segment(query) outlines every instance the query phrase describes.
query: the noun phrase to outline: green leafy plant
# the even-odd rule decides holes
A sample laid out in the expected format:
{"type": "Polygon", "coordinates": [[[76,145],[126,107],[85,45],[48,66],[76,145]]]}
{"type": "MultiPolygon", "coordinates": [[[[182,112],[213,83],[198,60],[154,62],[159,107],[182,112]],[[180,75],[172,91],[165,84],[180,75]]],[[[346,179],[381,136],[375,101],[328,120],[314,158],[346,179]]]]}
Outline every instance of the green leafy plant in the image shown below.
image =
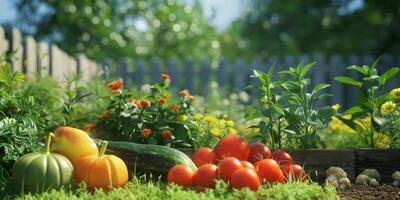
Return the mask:
{"type": "Polygon", "coordinates": [[[319,145],[324,146],[317,132],[317,131],[326,127],[332,114],[332,109],[326,106],[322,107],[316,106],[316,102],[331,95],[321,91],[331,85],[323,83],[316,85],[313,89],[311,86],[311,80],[305,76],[314,65],[316,63],[310,63],[306,65],[300,63],[296,68],[292,68],[279,72],[281,74],[287,75],[287,81],[284,81],[281,85],[283,92],[283,98],[287,99],[288,108],[284,110],[286,120],[288,124],[287,128],[291,133],[290,139],[294,139],[295,145],[304,148],[314,148],[319,145]]]}
{"type": "Polygon", "coordinates": [[[400,68],[394,67],[379,75],[376,67],[379,60],[378,60],[371,66],[366,65],[360,66],[351,66],[346,69],[358,72],[362,77],[357,80],[350,77],[341,76],[334,78],[339,82],[348,85],[354,86],[358,88],[360,92],[360,94],[357,100],[357,104],[344,112],[335,116],[340,119],[340,120],[354,130],[363,142],[364,145],[368,147],[377,147],[377,142],[381,140],[381,137],[385,136],[384,130],[388,123],[394,120],[392,119],[384,118],[387,113],[384,109],[380,110],[381,107],[384,108],[384,103],[388,100],[389,94],[385,92],[385,85],[390,79],[394,77],[400,72],[400,68]],[[356,121],[365,119],[370,120],[369,126],[364,126],[356,121]],[[351,115],[350,120],[342,116],[346,115],[351,115]]]}
{"type": "Polygon", "coordinates": [[[267,73],[262,72],[260,71],[254,70],[253,75],[255,77],[261,82],[261,86],[259,88],[261,91],[261,97],[260,102],[262,105],[260,109],[256,109],[252,108],[246,111],[246,120],[253,120],[258,119],[259,123],[251,128],[259,128],[261,134],[252,136],[251,139],[254,140],[259,140],[270,145],[273,149],[282,148],[283,134],[287,131],[285,128],[287,124],[285,120],[285,113],[282,104],[281,96],[275,91],[281,87],[282,81],[272,81],[274,67],[271,67],[267,73]]]}

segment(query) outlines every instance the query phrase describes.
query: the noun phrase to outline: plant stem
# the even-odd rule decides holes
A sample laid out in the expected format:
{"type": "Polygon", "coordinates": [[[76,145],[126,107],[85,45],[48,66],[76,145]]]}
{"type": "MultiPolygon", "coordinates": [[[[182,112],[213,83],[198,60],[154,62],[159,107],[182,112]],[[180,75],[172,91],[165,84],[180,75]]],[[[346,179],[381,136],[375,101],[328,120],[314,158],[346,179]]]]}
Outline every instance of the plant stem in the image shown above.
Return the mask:
{"type": "Polygon", "coordinates": [[[108,143],[107,141],[102,141],[101,144],[101,148],[99,153],[99,157],[101,157],[105,155],[105,153],[108,143]]]}
{"type": "Polygon", "coordinates": [[[53,133],[49,133],[46,140],[45,153],[48,154],[50,153],[50,145],[52,137],[54,137],[54,134],[53,133]]]}

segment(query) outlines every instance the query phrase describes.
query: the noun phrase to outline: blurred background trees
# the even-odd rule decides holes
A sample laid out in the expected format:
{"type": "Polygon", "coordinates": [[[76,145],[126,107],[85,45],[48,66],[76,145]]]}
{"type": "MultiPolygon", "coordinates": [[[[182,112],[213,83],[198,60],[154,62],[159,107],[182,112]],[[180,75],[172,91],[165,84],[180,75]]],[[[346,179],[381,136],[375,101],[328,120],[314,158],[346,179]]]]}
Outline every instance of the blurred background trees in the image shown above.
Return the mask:
{"type": "Polygon", "coordinates": [[[221,56],[230,59],[241,57],[249,58],[258,57],[265,58],[270,55],[327,54],[360,54],[367,53],[378,56],[384,53],[400,53],[400,1],[388,0],[288,0],[284,2],[277,0],[264,0],[242,1],[242,15],[225,29],[221,30],[210,24],[210,19],[205,18],[201,1],[154,0],[150,1],[142,0],[133,1],[129,0],[86,0],[82,1],[70,0],[16,0],[19,18],[15,24],[26,33],[32,34],[40,39],[54,42],[69,53],[83,52],[93,59],[100,60],[105,58],[118,59],[122,57],[140,57],[145,58],[158,57],[164,59],[173,57],[184,58],[190,55],[197,60],[201,58],[217,59],[221,56]]]}

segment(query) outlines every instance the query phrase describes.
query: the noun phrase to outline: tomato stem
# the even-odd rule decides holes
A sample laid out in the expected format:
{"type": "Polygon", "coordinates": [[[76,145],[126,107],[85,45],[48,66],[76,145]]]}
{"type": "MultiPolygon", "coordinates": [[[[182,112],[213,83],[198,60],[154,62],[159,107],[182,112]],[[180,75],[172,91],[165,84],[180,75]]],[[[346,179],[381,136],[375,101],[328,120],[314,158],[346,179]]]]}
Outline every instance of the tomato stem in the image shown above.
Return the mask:
{"type": "Polygon", "coordinates": [[[102,141],[101,144],[101,148],[99,153],[99,157],[104,156],[108,143],[107,141],[102,141]]]}
{"type": "Polygon", "coordinates": [[[50,153],[50,145],[51,141],[54,136],[54,134],[50,132],[47,137],[46,142],[45,150],[46,152],[44,153],[50,153]]]}

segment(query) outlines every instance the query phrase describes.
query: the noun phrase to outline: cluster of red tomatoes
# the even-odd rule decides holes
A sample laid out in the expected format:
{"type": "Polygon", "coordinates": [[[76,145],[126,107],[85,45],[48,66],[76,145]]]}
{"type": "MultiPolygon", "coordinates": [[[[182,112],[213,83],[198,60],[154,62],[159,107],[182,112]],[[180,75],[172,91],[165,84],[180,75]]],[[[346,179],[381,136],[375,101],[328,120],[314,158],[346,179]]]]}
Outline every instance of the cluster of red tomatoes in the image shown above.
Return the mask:
{"type": "Polygon", "coordinates": [[[215,187],[215,180],[220,179],[228,182],[232,188],[240,189],[246,187],[256,192],[262,183],[286,183],[289,179],[307,181],[307,175],[303,168],[297,164],[293,164],[293,159],[288,153],[282,150],[276,150],[272,152],[263,144],[259,142],[253,143],[249,145],[245,139],[239,135],[229,135],[222,138],[217,145],[214,150],[206,147],[200,148],[192,155],[192,159],[198,168],[196,172],[184,165],[177,165],[170,169],[168,176],[168,183],[172,183],[180,185],[184,187],[191,187],[195,185],[198,191],[202,191],[206,188],[211,188],[215,187]]]}

